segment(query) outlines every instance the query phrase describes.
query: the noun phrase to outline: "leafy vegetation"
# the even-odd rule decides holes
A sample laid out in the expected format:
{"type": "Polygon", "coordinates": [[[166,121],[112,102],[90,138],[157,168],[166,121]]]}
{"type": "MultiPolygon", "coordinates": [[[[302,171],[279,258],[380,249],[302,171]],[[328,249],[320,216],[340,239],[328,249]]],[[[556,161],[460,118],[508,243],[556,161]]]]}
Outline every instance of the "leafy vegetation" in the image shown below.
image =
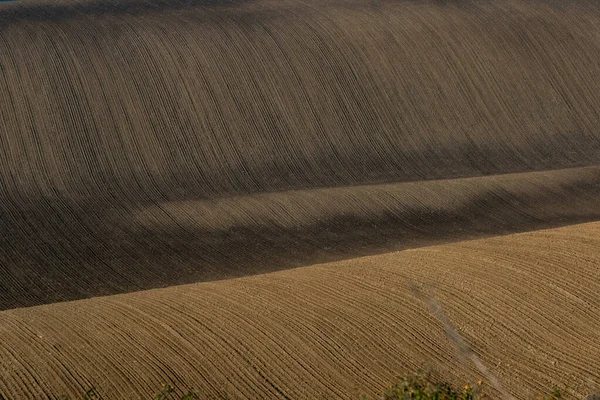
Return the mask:
{"type": "Polygon", "coordinates": [[[194,389],[190,389],[182,394],[179,398],[178,396],[177,398],[175,388],[169,384],[165,384],[159,393],[154,396],[153,400],[174,400],[178,399],[183,400],[189,400],[200,399],[198,391],[194,389]]]}
{"type": "Polygon", "coordinates": [[[393,384],[389,384],[383,391],[382,400],[402,400],[406,399],[423,400],[477,400],[486,398],[481,389],[482,381],[479,381],[477,385],[473,386],[468,384],[459,389],[454,388],[452,385],[444,382],[437,382],[428,375],[420,372],[405,378],[400,378],[398,382],[393,384]]]}
{"type": "MultiPolygon", "coordinates": [[[[475,385],[467,384],[460,388],[457,388],[445,382],[441,382],[435,379],[430,375],[422,372],[418,372],[407,377],[400,378],[397,383],[389,384],[383,391],[380,400],[479,400],[488,399],[489,397],[484,391],[484,386],[482,380],[477,381],[475,385]]],[[[562,399],[563,390],[556,389],[548,394],[538,394],[537,400],[558,400],[562,399]]],[[[362,396],[362,400],[366,400],[367,396],[362,396]]]]}
{"type": "MultiPolygon", "coordinates": [[[[484,393],[484,385],[482,379],[473,385],[467,384],[459,389],[445,382],[441,382],[435,379],[430,375],[419,371],[415,374],[400,378],[398,382],[387,385],[383,390],[378,400],[478,400],[489,399],[488,395],[484,393]]],[[[206,399],[195,389],[190,389],[179,393],[172,384],[164,384],[160,391],[151,400],[197,400],[206,399]]],[[[548,394],[538,394],[536,400],[562,400],[564,390],[556,389],[548,394]]],[[[92,388],[84,393],[80,400],[101,400],[106,399],[99,394],[96,388],[92,388]]],[[[12,400],[7,397],[0,392],[0,400],[12,400]]],[[[362,395],[359,400],[368,400],[367,395],[362,395]]],[[[66,396],[61,396],[59,400],[71,400],[66,396]]],[[[228,396],[225,393],[222,398],[227,400],[228,396]]],[[[597,399],[593,395],[587,399],[597,399]]]]}

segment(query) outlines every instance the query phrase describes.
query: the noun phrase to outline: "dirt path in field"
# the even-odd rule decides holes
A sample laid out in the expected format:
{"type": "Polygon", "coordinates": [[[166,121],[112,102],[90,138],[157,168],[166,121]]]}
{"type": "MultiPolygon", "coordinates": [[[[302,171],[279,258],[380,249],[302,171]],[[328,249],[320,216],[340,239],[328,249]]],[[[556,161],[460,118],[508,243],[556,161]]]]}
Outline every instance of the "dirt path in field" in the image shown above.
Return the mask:
{"type": "Polygon", "coordinates": [[[0,310],[238,276],[431,244],[596,220],[600,217],[600,17],[599,3],[582,1],[424,2],[399,1],[138,1],[23,0],[0,7],[0,310]]]}
{"type": "Polygon", "coordinates": [[[456,354],[439,321],[430,313],[424,300],[414,294],[412,287],[432,287],[452,323],[494,375],[517,397],[532,399],[537,392],[568,383],[572,395],[581,398],[600,384],[600,267],[600,222],[555,229],[422,248],[223,281],[203,283],[93,299],[0,312],[0,390],[13,399],[41,398],[51,393],[75,394],[94,385],[109,399],[148,397],[165,382],[171,382],[182,388],[194,386],[210,399],[226,393],[233,399],[357,399],[359,392],[373,395],[396,376],[423,367],[457,383],[477,380],[482,374],[456,354]]]}

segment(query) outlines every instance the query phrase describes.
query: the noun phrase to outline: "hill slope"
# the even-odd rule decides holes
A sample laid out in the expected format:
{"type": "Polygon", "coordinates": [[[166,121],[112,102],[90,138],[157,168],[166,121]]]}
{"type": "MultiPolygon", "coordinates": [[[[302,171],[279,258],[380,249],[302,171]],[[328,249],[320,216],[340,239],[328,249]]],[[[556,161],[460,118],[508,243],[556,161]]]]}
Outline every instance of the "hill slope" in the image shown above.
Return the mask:
{"type": "Polygon", "coordinates": [[[15,399],[42,398],[52,393],[77,394],[94,385],[108,399],[149,397],[165,382],[176,383],[180,388],[195,386],[209,399],[226,392],[234,399],[280,398],[297,399],[356,399],[362,391],[373,395],[396,376],[424,366],[455,382],[474,381],[482,375],[456,354],[439,321],[429,312],[423,299],[415,295],[411,286],[432,285],[450,320],[492,371],[517,398],[533,398],[537,392],[568,383],[580,399],[600,384],[600,328],[600,222],[555,229],[436,246],[240,278],[0,312],[0,390],[15,399]]]}
{"type": "Polygon", "coordinates": [[[600,106],[600,16],[598,3],[582,1],[423,2],[403,1],[155,1],[23,0],[0,7],[0,219],[0,310],[234,276],[439,242],[596,220],[599,216],[600,106]]]}

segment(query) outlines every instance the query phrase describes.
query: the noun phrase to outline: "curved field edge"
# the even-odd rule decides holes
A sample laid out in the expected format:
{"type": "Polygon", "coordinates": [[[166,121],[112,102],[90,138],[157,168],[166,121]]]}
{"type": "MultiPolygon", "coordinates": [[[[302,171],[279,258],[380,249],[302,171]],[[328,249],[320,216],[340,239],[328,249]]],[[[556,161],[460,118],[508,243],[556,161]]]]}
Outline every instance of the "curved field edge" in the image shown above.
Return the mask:
{"type": "Polygon", "coordinates": [[[56,198],[23,198],[5,209],[0,250],[1,279],[0,284],[0,310],[203,281],[230,278],[401,249],[591,221],[600,219],[600,166],[562,170],[449,180],[304,190],[231,197],[210,200],[190,199],[156,201],[143,204],[111,202],[109,196],[74,199],[56,198]]]}
{"type": "Polygon", "coordinates": [[[600,380],[599,358],[600,284],[600,222],[421,248],[217,282],[211,282],[0,312],[0,390],[12,398],[39,398],[51,393],[64,393],[74,396],[91,387],[102,387],[109,398],[134,398],[151,395],[166,381],[181,387],[193,387],[213,398],[227,391],[232,398],[284,398],[305,399],[328,398],[354,399],[361,393],[374,394],[394,378],[424,366],[454,383],[474,382],[482,376],[456,353],[440,322],[429,311],[423,299],[415,294],[414,287],[431,288],[452,323],[478,356],[516,398],[531,398],[548,388],[570,385],[572,396],[582,397],[593,391],[600,380]]]}
{"type": "Polygon", "coordinates": [[[0,235],[0,310],[244,275],[440,242],[561,225],[598,219],[600,144],[600,33],[599,2],[569,1],[438,2],[337,0],[167,1],[23,0],[0,12],[0,235]]]}

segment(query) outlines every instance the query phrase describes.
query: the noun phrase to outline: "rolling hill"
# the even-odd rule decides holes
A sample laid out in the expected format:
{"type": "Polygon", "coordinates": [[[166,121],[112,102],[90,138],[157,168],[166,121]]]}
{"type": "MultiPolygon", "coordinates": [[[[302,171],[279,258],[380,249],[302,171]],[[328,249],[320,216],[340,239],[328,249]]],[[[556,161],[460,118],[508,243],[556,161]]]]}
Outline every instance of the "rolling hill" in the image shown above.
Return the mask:
{"type": "Polygon", "coordinates": [[[411,0],[23,0],[0,4],[0,390],[16,398],[37,398],[60,392],[73,394],[89,385],[104,386],[110,399],[149,394],[164,379],[197,386],[213,396],[231,385],[232,395],[243,398],[353,398],[361,389],[371,393],[395,374],[429,361],[453,379],[474,378],[476,372],[458,362],[438,323],[407,287],[407,282],[436,282],[452,319],[518,398],[525,398],[541,385],[567,379],[580,396],[600,374],[597,358],[599,259],[600,173],[600,3],[586,0],[417,1],[411,0]]]}

